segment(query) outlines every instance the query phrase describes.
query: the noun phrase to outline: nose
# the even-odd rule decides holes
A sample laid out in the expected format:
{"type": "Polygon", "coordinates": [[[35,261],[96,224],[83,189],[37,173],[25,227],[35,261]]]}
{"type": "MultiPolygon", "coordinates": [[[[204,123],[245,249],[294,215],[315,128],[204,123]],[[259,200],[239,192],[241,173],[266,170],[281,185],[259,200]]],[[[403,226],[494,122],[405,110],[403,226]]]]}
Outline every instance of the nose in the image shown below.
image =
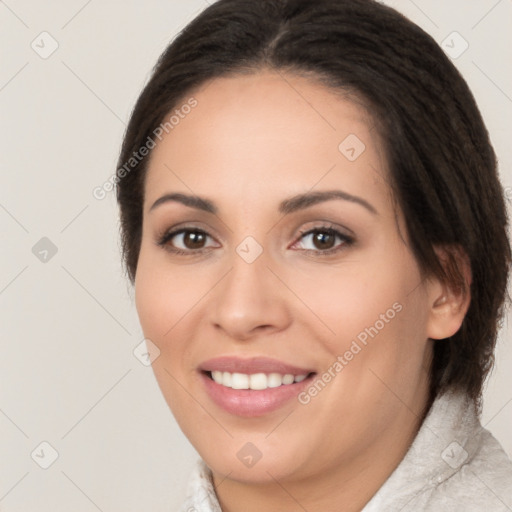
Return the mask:
{"type": "Polygon", "coordinates": [[[231,268],[213,291],[210,298],[212,304],[211,313],[211,321],[216,329],[221,330],[233,340],[247,341],[264,333],[269,334],[285,329],[291,323],[291,313],[289,309],[290,292],[278,277],[275,269],[265,251],[254,261],[250,263],[234,251],[231,261],[231,268]]]}

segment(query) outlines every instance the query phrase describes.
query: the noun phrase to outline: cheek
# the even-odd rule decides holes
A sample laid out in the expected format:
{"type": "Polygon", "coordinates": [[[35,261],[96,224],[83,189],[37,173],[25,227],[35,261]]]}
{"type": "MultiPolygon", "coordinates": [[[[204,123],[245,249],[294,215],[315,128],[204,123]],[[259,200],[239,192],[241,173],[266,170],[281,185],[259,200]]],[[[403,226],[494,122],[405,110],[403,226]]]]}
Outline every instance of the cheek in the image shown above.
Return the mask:
{"type": "Polygon", "coordinates": [[[364,262],[359,261],[335,268],[325,267],[317,270],[314,275],[294,280],[294,290],[299,297],[304,297],[309,310],[306,321],[313,327],[318,334],[326,334],[322,337],[335,349],[341,349],[346,342],[358,337],[364,342],[365,332],[375,326],[379,332],[384,330],[399,314],[407,298],[403,281],[403,277],[395,278],[389,268],[384,268],[379,265],[372,265],[372,261],[364,262]]]}
{"type": "Polygon", "coordinates": [[[172,325],[171,323],[173,315],[169,315],[172,311],[172,304],[175,304],[171,290],[165,289],[158,277],[156,272],[149,272],[149,265],[145,265],[144,258],[140,258],[135,283],[135,299],[136,307],[140,322],[145,336],[150,339],[159,340],[172,325]]]}
{"type": "Polygon", "coordinates": [[[177,418],[187,417],[187,409],[194,406],[184,389],[182,383],[186,381],[186,373],[189,366],[186,362],[187,350],[187,338],[185,334],[187,327],[187,313],[197,300],[193,289],[189,286],[184,286],[182,273],[174,272],[171,277],[170,272],[162,273],[156,256],[146,253],[143,248],[140,255],[135,282],[135,303],[139,319],[145,338],[149,339],[157,346],[160,351],[159,357],[154,360],[151,366],[159,386],[167,403],[177,418]]]}
{"type": "Polygon", "coordinates": [[[166,269],[165,260],[165,255],[153,250],[148,249],[143,246],[140,253],[135,282],[135,300],[137,312],[145,335],[162,341],[171,338],[180,321],[193,306],[202,292],[204,294],[203,286],[187,271],[166,269]]]}
{"type": "Polygon", "coordinates": [[[343,444],[342,438],[349,439],[354,450],[361,449],[361,439],[373,439],[377,433],[384,431],[397,415],[403,414],[403,403],[414,404],[418,388],[423,385],[426,374],[424,367],[425,352],[427,347],[426,334],[427,312],[425,299],[419,289],[411,293],[411,284],[417,277],[413,266],[409,274],[404,266],[402,277],[376,269],[370,270],[367,266],[365,274],[349,273],[338,279],[320,279],[314,289],[310,288],[307,296],[313,309],[332,332],[330,332],[315,319],[317,333],[328,332],[321,339],[325,355],[323,373],[318,376],[321,382],[306,390],[307,396],[302,396],[309,409],[308,417],[318,417],[327,438],[343,444]],[[333,418],[347,417],[352,419],[341,427],[333,418]]]}
{"type": "Polygon", "coordinates": [[[207,266],[199,271],[194,265],[170,266],[165,252],[148,250],[143,246],[140,254],[135,283],[135,301],[140,323],[145,337],[151,340],[160,349],[160,355],[152,364],[153,370],[159,384],[173,410],[180,405],[178,399],[182,392],[181,383],[191,378],[196,379],[196,362],[192,362],[195,334],[202,316],[200,312],[207,300],[208,293],[218,279],[207,266]]]}
{"type": "Polygon", "coordinates": [[[353,383],[361,393],[360,398],[371,388],[383,388],[378,376],[394,387],[421,377],[426,343],[427,317],[427,305],[421,287],[416,286],[422,281],[414,260],[406,253],[402,254],[395,250],[392,258],[352,262],[336,269],[330,268],[317,272],[313,278],[296,282],[298,295],[305,297],[310,310],[305,321],[317,333],[326,353],[330,354],[329,368],[342,356],[344,380],[351,381],[350,390],[354,392],[353,383]]]}

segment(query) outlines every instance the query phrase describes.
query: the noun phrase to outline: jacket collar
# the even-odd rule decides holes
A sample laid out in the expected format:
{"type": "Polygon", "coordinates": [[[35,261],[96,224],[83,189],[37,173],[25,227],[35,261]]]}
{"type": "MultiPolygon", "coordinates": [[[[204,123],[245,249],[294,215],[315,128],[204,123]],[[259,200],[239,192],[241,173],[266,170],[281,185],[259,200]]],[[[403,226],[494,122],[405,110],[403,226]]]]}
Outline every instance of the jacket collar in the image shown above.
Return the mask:
{"type": "MultiPolygon", "coordinates": [[[[435,399],[411,445],[400,463],[361,512],[381,512],[385,510],[401,510],[416,496],[438,485],[456,473],[462,465],[470,461],[476,452],[480,443],[479,434],[482,430],[477,411],[473,402],[467,394],[461,391],[449,390],[435,399]]],[[[197,463],[190,477],[187,489],[187,498],[179,512],[222,512],[213,485],[211,471],[201,458],[197,463]]]]}

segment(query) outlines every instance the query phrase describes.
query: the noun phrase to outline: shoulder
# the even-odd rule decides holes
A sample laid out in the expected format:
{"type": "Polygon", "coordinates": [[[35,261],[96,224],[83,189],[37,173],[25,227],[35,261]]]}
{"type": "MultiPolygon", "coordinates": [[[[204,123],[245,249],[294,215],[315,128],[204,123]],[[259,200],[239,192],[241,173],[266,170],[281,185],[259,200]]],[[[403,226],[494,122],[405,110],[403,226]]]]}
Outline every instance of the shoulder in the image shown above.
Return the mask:
{"type": "Polygon", "coordinates": [[[431,512],[479,512],[483,510],[491,512],[512,512],[512,462],[500,444],[489,431],[482,427],[474,402],[464,393],[451,391],[436,398],[403,460],[364,509],[365,512],[400,510],[404,512],[422,511],[431,512]]]}
{"type": "Polygon", "coordinates": [[[472,456],[461,446],[452,446],[451,451],[445,454],[446,459],[453,454],[452,460],[460,465],[450,477],[436,485],[429,491],[425,493],[425,511],[438,511],[440,506],[446,506],[446,510],[457,511],[477,511],[510,512],[512,508],[512,463],[500,444],[489,431],[481,427],[476,436],[475,449],[472,456]]]}

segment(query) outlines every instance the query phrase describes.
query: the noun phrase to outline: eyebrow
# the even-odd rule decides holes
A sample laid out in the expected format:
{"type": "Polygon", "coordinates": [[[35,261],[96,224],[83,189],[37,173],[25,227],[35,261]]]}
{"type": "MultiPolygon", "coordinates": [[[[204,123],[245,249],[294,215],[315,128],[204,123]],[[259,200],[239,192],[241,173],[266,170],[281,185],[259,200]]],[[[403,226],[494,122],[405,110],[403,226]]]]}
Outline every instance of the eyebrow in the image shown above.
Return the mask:
{"type": "MultiPolygon", "coordinates": [[[[284,200],[279,204],[278,211],[283,214],[289,214],[312,206],[319,203],[334,199],[338,199],[347,201],[358,204],[362,206],[374,215],[378,215],[377,210],[369,202],[362,198],[340,190],[329,190],[327,191],[310,192],[297,195],[284,200]]],[[[158,198],[148,210],[151,211],[163,204],[170,202],[178,202],[188,207],[209,212],[207,213],[218,214],[218,208],[211,200],[194,195],[189,195],[181,193],[170,193],[158,198]]]]}
{"type": "Polygon", "coordinates": [[[218,209],[213,202],[205,198],[202,198],[198,196],[187,195],[182,193],[170,193],[163,196],[156,200],[150,208],[149,211],[153,210],[159,206],[168,202],[177,202],[189,207],[205,211],[217,215],[218,209]]]}

